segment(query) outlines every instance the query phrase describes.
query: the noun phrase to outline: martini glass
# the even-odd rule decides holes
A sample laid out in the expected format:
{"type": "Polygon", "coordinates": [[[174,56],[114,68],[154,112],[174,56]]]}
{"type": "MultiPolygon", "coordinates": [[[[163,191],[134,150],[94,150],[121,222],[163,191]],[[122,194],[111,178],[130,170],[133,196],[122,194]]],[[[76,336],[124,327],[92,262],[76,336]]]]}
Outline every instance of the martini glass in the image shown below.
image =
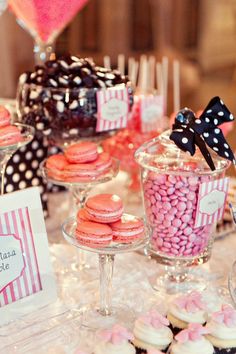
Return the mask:
{"type": "Polygon", "coordinates": [[[81,10],[88,0],[68,0],[70,1],[61,0],[9,0],[9,5],[16,16],[20,25],[30,33],[34,39],[35,43],[34,46],[35,62],[38,64],[42,63],[49,59],[51,54],[54,53],[54,46],[56,38],[66,25],[70,22],[77,12],[81,10]]]}
{"type": "MultiPolygon", "coordinates": [[[[102,248],[93,248],[85,246],[79,243],[75,236],[75,232],[77,224],[75,217],[71,217],[66,220],[62,226],[62,231],[63,235],[68,242],[79,249],[81,249],[98,255],[99,260],[100,282],[100,300],[98,305],[94,303],[83,306],[80,311],[83,313],[82,325],[91,329],[94,330],[107,327],[117,322],[128,325],[134,320],[133,312],[125,305],[112,306],[112,284],[114,261],[116,254],[132,252],[143,248],[147,242],[146,234],[140,239],[128,244],[111,242],[109,246],[102,248]]],[[[134,215],[124,214],[125,218],[130,219],[134,218],[134,215]]]]}
{"type": "Polygon", "coordinates": [[[4,193],[4,180],[6,167],[9,160],[16,151],[20,148],[26,145],[32,141],[34,134],[35,131],[33,127],[26,125],[18,123],[12,124],[17,127],[20,131],[22,136],[22,141],[19,142],[15,144],[4,146],[0,146],[0,171],[1,191],[1,195],[5,194],[4,193]]]}
{"type": "MultiPolygon", "coordinates": [[[[95,178],[85,178],[79,181],[68,181],[62,180],[55,178],[55,171],[46,167],[46,160],[43,161],[40,166],[42,173],[43,177],[49,182],[53,184],[67,188],[70,190],[75,202],[76,210],[75,212],[77,213],[79,209],[83,208],[88,195],[92,188],[99,184],[108,182],[115,177],[116,177],[119,171],[119,161],[113,158],[111,166],[106,170],[102,174],[95,178]]],[[[90,267],[86,262],[85,252],[79,250],[78,254],[78,259],[76,263],[72,265],[72,269],[76,271],[85,269],[90,267]]],[[[66,174],[63,175],[66,177],[66,174]]]]}

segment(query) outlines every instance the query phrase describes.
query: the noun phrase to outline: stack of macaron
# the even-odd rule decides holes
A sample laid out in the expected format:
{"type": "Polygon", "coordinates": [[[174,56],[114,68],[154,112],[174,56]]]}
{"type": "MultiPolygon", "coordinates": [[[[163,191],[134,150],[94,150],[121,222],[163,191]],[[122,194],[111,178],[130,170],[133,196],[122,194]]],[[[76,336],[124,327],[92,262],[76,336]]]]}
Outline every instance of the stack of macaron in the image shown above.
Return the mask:
{"type": "Polygon", "coordinates": [[[79,210],[77,217],[77,226],[75,235],[78,241],[83,245],[95,248],[106,247],[112,242],[119,243],[131,243],[143,237],[144,237],[144,225],[142,220],[134,216],[122,213],[124,209],[122,200],[119,196],[112,194],[98,194],[87,199],[84,208],[79,210]]]}
{"type": "Polygon", "coordinates": [[[15,125],[11,125],[11,119],[9,111],[3,106],[0,106],[0,147],[3,147],[16,144],[22,141],[23,138],[20,131],[15,125]]]}
{"type": "Polygon", "coordinates": [[[112,165],[112,160],[109,154],[104,152],[98,154],[98,148],[96,144],[91,142],[80,142],[82,143],[71,144],[64,152],[64,154],[56,154],[49,157],[46,162],[47,174],[50,177],[54,179],[70,183],[71,182],[84,182],[96,179],[106,173],[112,165]]]}

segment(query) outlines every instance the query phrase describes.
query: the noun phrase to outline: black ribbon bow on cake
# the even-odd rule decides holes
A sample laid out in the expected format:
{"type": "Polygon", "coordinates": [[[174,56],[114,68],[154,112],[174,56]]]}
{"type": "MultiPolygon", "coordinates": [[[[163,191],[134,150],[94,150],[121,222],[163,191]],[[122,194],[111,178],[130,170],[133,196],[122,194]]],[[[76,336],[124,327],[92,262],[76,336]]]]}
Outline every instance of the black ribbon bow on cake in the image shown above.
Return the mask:
{"type": "Polygon", "coordinates": [[[224,123],[233,121],[234,119],[233,115],[219,97],[213,97],[199,118],[198,119],[190,109],[185,108],[176,114],[175,122],[172,127],[170,138],[183,151],[188,152],[193,156],[196,150],[196,146],[198,146],[200,150],[211,170],[215,170],[215,165],[206,145],[207,145],[218,154],[218,155],[231,161],[235,164],[236,161],[234,155],[219,126],[224,123]]]}

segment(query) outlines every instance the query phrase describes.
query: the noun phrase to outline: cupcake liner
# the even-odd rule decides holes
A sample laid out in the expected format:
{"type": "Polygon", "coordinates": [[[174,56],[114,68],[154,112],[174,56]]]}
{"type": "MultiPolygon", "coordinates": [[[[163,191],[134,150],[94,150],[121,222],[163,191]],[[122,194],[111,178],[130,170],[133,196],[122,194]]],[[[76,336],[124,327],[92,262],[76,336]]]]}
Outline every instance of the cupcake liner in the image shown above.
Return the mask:
{"type": "Polygon", "coordinates": [[[214,347],[214,354],[235,354],[236,352],[236,347],[232,348],[220,348],[214,347]]]}
{"type": "MultiPolygon", "coordinates": [[[[147,350],[140,348],[135,346],[136,352],[136,354],[147,354],[147,350]]],[[[160,350],[161,352],[166,353],[168,352],[169,347],[164,350],[160,350]]]]}
{"type": "Polygon", "coordinates": [[[183,330],[183,329],[176,327],[175,327],[170,323],[169,327],[172,332],[174,336],[178,334],[179,332],[183,330]]]}

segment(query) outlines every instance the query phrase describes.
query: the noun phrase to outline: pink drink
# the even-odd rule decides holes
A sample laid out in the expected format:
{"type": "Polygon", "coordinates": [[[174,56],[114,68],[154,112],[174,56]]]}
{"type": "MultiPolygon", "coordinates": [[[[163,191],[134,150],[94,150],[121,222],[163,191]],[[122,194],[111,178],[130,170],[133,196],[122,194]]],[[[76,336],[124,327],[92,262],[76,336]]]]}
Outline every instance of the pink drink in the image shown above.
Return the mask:
{"type": "Polygon", "coordinates": [[[9,0],[9,4],[14,13],[15,13],[16,17],[23,21],[27,28],[33,35],[37,34],[41,41],[46,43],[54,39],[59,32],[66,26],[81,8],[86,4],[88,0],[9,0]]]}

